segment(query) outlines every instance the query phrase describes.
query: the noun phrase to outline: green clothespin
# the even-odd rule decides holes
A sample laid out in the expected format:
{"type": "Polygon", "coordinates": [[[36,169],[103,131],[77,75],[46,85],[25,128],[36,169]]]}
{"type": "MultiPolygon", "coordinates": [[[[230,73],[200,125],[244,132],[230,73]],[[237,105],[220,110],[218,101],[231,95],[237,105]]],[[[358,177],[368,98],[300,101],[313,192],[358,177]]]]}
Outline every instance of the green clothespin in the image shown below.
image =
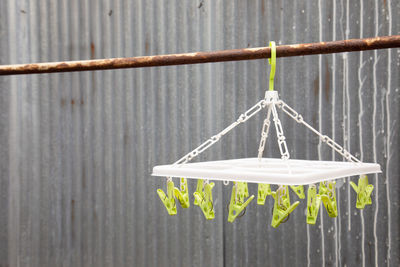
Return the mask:
{"type": "Polygon", "coordinates": [[[272,192],[269,184],[258,184],[258,191],[257,204],[260,205],[264,205],[267,196],[272,194],[272,192]]]}
{"type": "Polygon", "coordinates": [[[290,187],[297,195],[300,199],[304,199],[305,198],[304,189],[303,185],[298,185],[300,186],[290,186],[290,187]]]}
{"type": "Polygon", "coordinates": [[[321,197],[318,193],[317,195],[317,190],[315,185],[310,185],[308,189],[307,198],[307,223],[310,224],[315,224],[318,214],[321,202],[321,197]]]}
{"type": "MultiPolygon", "coordinates": [[[[198,195],[202,198],[200,199],[204,199],[204,181],[202,179],[198,179],[197,182],[196,191],[194,192],[199,194],[198,195]]],[[[200,206],[199,205],[199,203],[195,197],[194,201],[194,205],[200,206]]]]}
{"type": "Polygon", "coordinates": [[[369,205],[372,204],[371,195],[372,192],[374,188],[374,186],[368,182],[368,177],[365,175],[360,175],[358,182],[358,186],[353,182],[350,181],[350,184],[357,194],[357,198],[356,207],[359,209],[364,209],[365,205],[369,205]]]}
{"type": "Polygon", "coordinates": [[[166,195],[162,189],[157,189],[157,192],[161,200],[165,206],[167,210],[169,215],[176,215],[177,213],[176,205],[175,201],[174,190],[174,184],[172,180],[173,179],[168,179],[167,182],[167,197],[166,195]]]}
{"type": "Polygon", "coordinates": [[[326,186],[325,182],[321,182],[320,185],[319,190],[319,194],[329,216],[333,218],[338,216],[337,205],[335,187],[336,182],[330,181],[329,183],[328,181],[328,186],[326,186]]]}
{"type": "Polygon", "coordinates": [[[174,193],[183,208],[189,208],[190,206],[189,195],[188,190],[187,179],[185,178],[180,178],[180,189],[176,187],[174,189],[174,193]]]}
{"type": "Polygon", "coordinates": [[[211,220],[215,218],[215,217],[212,194],[212,188],[216,185],[213,183],[203,182],[203,180],[200,181],[202,182],[198,182],[196,192],[194,192],[195,202],[194,204],[200,206],[201,210],[202,210],[204,215],[207,220],[211,220]],[[203,183],[204,185],[204,192],[203,189],[203,183]]]}
{"type": "Polygon", "coordinates": [[[269,44],[269,45],[271,48],[271,56],[268,60],[270,65],[271,65],[271,68],[269,82],[269,91],[273,91],[274,89],[274,81],[276,65],[276,46],[274,41],[271,41],[269,44]]]}
{"type": "Polygon", "coordinates": [[[243,194],[244,197],[248,197],[249,195],[248,190],[248,186],[247,182],[238,182],[239,188],[240,191],[244,193],[243,194]]]}
{"type": "Polygon", "coordinates": [[[245,202],[245,198],[249,196],[247,183],[243,182],[234,182],[234,186],[232,188],[231,200],[230,201],[229,207],[228,222],[233,222],[238,216],[248,205],[254,198],[254,195],[250,196],[245,202]]]}
{"type": "Polygon", "coordinates": [[[272,192],[272,195],[275,200],[273,211],[273,216],[271,224],[274,228],[278,227],[300,203],[301,202],[297,201],[291,205],[290,202],[289,190],[287,186],[286,185],[284,186],[280,186],[277,190],[276,192],[272,192]]]}

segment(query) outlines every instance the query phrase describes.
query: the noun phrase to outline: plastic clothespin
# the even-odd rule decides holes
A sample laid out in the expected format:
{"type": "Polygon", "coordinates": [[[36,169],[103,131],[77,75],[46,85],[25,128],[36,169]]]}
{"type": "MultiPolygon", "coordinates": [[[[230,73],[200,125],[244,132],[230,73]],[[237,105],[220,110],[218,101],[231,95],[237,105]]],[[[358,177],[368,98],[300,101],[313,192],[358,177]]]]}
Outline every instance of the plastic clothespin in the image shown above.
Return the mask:
{"type": "Polygon", "coordinates": [[[362,209],[366,206],[364,205],[368,205],[372,204],[371,195],[372,192],[374,188],[374,186],[368,182],[368,177],[365,175],[360,175],[357,186],[353,181],[352,183],[350,180],[350,184],[357,194],[357,199],[356,206],[358,209],[362,209]]]}
{"type": "Polygon", "coordinates": [[[215,218],[215,217],[212,194],[212,188],[216,185],[213,183],[208,183],[206,180],[205,184],[203,180],[198,180],[197,189],[196,187],[196,192],[194,192],[195,201],[194,204],[200,206],[201,209],[204,215],[207,220],[211,220],[215,218]],[[204,187],[204,192],[203,190],[204,187]]]}
{"type": "MultiPolygon", "coordinates": [[[[195,193],[198,193],[202,200],[203,198],[204,200],[204,181],[202,179],[198,179],[197,182],[196,190],[195,193]]],[[[199,203],[195,197],[194,201],[194,205],[200,206],[199,205],[200,201],[199,203]]]]}
{"type": "Polygon", "coordinates": [[[171,178],[167,179],[167,197],[166,195],[162,189],[157,189],[157,192],[161,200],[165,206],[167,210],[169,215],[176,215],[177,213],[176,205],[175,201],[174,190],[174,184],[171,178]]]}
{"type": "Polygon", "coordinates": [[[292,204],[290,204],[290,200],[289,191],[288,187],[285,185],[286,186],[281,186],[278,188],[276,192],[272,192],[272,195],[275,200],[273,211],[273,215],[271,225],[275,228],[279,226],[300,203],[301,202],[297,201],[292,204]]]}
{"type": "Polygon", "coordinates": [[[318,193],[317,195],[317,190],[315,185],[310,185],[308,189],[307,198],[307,223],[310,224],[315,224],[318,214],[321,202],[321,197],[318,193]]]}
{"type": "Polygon", "coordinates": [[[257,204],[260,205],[264,205],[267,196],[272,194],[271,188],[269,184],[258,184],[258,191],[257,204]]]}
{"type": "Polygon", "coordinates": [[[304,199],[305,198],[304,189],[303,185],[298,185],[300,186],[290,186],[290,187],[297,195],[300,199],[304,199]]]}
{"type": "Polygon", "coordinates": [[[231,200],[230,201],[229,207],[228,222],[233,222],[239,215],[249,204],[254,198],[254,195],[250,196],[245,202],[245,198],[249,196],[248,191],[248,187],[246,182],[234,182],[234,186],[232,188],[231,200]]]}
{"type": "Polygon", "coordinates": [[[174,187],[174,193],[183,208],[189,208],[190,206],[189,195],[188,190],[187,179],[185,178],[180,178],[180,189],[176,187],[174,187]]]}
{"type": "Polygon", "coordinates": [[[276,45],[274,41],[272,41],[268,44],[271,48],[271,55],[269,59],[268,60],[271,67],[269,82],[269,91],[273,91],[274,89],[274,81],[276,65],[276,45]]]}
{"type": "Polygon", "coordinates": [[[321,182],[320,185],[319,190],[319,194],[329,216],[333,218],[338,216],[337,205],[335,187],[336,182],[330,181],[327,186],[326,186],[325,182],[321,182]]]}

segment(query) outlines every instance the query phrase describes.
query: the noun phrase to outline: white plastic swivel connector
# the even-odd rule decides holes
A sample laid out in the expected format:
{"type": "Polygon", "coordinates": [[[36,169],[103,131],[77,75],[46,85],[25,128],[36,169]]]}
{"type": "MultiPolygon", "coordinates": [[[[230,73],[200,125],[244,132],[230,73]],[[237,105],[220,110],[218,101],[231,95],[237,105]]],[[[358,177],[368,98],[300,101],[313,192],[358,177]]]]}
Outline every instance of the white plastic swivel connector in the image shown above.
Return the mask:
{"type": "Polygon", "coordinates": [[[279,100],[278,92],[276,91],[266,91],[265,96],[266,105],[267,104],[269,104],[278,102],[279,100]]]}

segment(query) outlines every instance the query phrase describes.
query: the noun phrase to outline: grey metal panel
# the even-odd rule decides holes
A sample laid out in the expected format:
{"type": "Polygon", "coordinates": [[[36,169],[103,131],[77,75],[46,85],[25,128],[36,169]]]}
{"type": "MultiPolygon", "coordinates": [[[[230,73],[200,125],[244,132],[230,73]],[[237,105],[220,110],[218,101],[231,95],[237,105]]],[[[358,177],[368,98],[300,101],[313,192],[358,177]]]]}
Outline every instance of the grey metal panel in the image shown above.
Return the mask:
{"type": "MultiPolygon", "coordinates": [[[[400,265],[399,230],[399,127],[400,49],[278,59],[276,86],[282,98],[316,128],[331,136],[364,161],[381,163],[384,172],[369,179],[375,186],[372,205],[361,212],[355,208],[355,195],[348,183],[349,178],[338,181],[339,217],[330,219],[322,207],[316,226],[305,224],[306,201],[302,201],[288,222],[275,229],[270,226],[272,199],[268,199],[265,206],[250,205],[245,216],[232,224],[227,222],[227,208],[231,187],[217,182],[214,191],[216,220],[206,221],[198,207],[192,205],[188,210],[178,209],[178,216],[169,217],[154,190],[165,187],[164,179],[150,177],[152,166],[172,162],[230,123],[262,97],[267,86],[268,68],[265,60],[125,70],[5,77],[0,77],[1,99],[1,131],[0,230],[0,266],[317,266],[396,266],[400,265]]],[[[282,44],[324,41],[397,34],[400,28],[400,3],[396,1],[251,1],[108,1],[10,1],[0,1],[0,64],[147,55],[264,46],[270,39],[282,44]]],[[[198,159],[211,160],[254,156],[257,152],[264,113],[243,124],[198,159]]],[[[281,118],[292,158],[341,160],[309,132],[282,114],[281,118]]],[[[272,134],[265,155],[277,157],[279,153],[272,134]]],[[[195,191],[196,181],[189,181],[190,192],[195,191]]],[[[250,192],[256,194],[258,186],[250,184],[250,192]]]]}

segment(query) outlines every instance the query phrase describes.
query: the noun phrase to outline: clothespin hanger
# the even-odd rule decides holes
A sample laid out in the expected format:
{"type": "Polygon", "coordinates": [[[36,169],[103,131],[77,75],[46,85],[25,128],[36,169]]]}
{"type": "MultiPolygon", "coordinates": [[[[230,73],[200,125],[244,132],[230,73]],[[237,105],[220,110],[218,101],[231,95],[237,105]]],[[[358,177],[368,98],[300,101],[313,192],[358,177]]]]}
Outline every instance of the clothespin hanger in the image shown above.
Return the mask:
{"type": "Polygon", "coordinates": [[[372,192],[374,188],[373,184],[369,184],[367,175],[360,175],[358,182],[358,186],[353,182],[350,181],[350,184],[357,194],[357,199],[356,206],[358,209],[362,209],[366,206],[364,205],[368,205],[372,204],[371,195],[372,192]]]}
{"type": "Polygon", "coordinates": [[[157,191],[158,195],[165,206],[167,210],[169,215],[176,215],[177,213],[176,205],[175,201],[174,190],[174,184],[171,177],[168,177],[167,180],[167,196],[162,189],[157,189],[157,191]]]}
{"type": "Polygon", "coordinates": [[[245,198],[249,196],[248,191],[248,187],[246,182],[234,182],[234,186],[232,188],[231,200],[230,201],[229,207],[228,222],[233,222],[242,212],[249,204],[254,198],[254,195],[250,196],[245,202],[245,198]]]}
{"type": "Polygon", "coordinates": [[[300,186],[290,186],[290,187],[297,195],[300,199],[304,199],[305,198],[304,189],[303,185],[298,185],[300,186]]]}
{"type": "Polygon", "coordinates": [[[204,215],[207,220],[211,220],[215,218],[215,217],[212,194],[212,189],[215,185],[215,183],[209,183],[208,180],[204,181],[202,180],[198,180],[196,191],[194,194],[195,199],[194,204],[199,206],[201,209],[204,215]]]}
{"type": "Polygon", "coordinates": [[[272,195],[275,200],[273,211],[273,216],[271,224],[274,228],[278,227],[300,203],[301,202],[297,201],[290,205],[290,201],[289,190],[287,186],[287,185],[282,186],[282,184],[277,190],[276,192],[272,192],[272,195]]]}
{"type": "Polygon", "coordinates": [[[176,187],[174,187],[174,193],[183,208],[189,208],[190,206],[189,195],[188,190],[187,179],[182,177],[181,179],[180,177],[180,189],[176,187]]]}
{"type": "Polygon", "coordinates": [[[319,194],[324,205],[327,211],[329,216],[333,218],[338,216],[337,205],[335,187],[336,182],[332,181],[329,181],[326,187],[326,182],[320,182],[319,193],[319,194]]]}
{"type": "MultiPolygon", "coordinates": [[[[268,44],[271,48],[271,55],[268,61],[271,66],[269,82],[269,91],[273,91],[274,89],[274,81],[276,65],[276,46],[274,41],[272,41],[268,44]]],[[[264,205],[267,196],[272,194],[272,192],[269,184],[258,184],[258,189],[257,204],[260,205],[264,205]]],[[[260,145],[259,159],[261,159],[264,148],[264,145],[260,145]]],[[[269,115],[267,115],[267,121],[269,121],[269,115]]],[[[260,142],[266,142],[264,141],[266,140],[262,141],[260,142]]],[[[267,130],[266,135],[268,131],[269,130],[267,130]]],[[[267,128],[269,128],[268,125],[267,128]]]]}
{"type": "Polygon", "coordinates": [[[258,184],[258,191],[257,204],[260,205],[264,205],[267,196],[272,194],[271,188],[269,184],[258,184]]]}
{"type": "Polygon", "coordinates": [[[310,224],[315,224],[318,214],[321,202],[321,197],[318,193],[317,195],[317,190],[315,185],[311,185],[308,187],[307,200],[307,223],[310,224]]]}

